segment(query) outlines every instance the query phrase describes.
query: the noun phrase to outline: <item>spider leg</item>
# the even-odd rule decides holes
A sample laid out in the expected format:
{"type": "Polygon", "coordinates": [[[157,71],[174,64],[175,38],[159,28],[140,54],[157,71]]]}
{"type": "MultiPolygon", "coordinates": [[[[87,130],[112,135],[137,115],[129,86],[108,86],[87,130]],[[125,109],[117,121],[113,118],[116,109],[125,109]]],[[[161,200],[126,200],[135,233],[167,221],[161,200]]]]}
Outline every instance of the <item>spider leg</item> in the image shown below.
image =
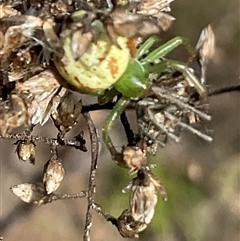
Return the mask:
{"type": "Polygon", "coordinates": [[[176,48],[180,45],[184,45],[190,54],[190,55],[192,59],[195,55],[195,50],[191,45],[188,39],[184,37],[179,37],[179,36],[170,40],[164,44],[160,46],[154,50],[147,56],[140,61],[144,64],[146,64],[151,63],[165,56],[176,48]]]}
{"type": "Polygon", "coordinates": [[[171,60],[164,60],[163,63],[165,63],[167,68],[171,68],[180,72],[183,74],[186,80],[190,86],[194,86],[197,91],[201,97],[206,97],[207,95],[207,91],[204,85],[202,85],[193,73],[191,69],[186,65],[177,61],[171,60]]]}
{"type": "Polygon", "coordinates": [[[138,59],[142,57],[143,55],[147,54],[152,45],[158,40],[158,38],[154,36],[149,37],[142,45],[141,43],[141,45],[138,49],[136,53],[136,58],[138,59]]]}
{"type": "Polygon", "coordinates": [[[103,140],[109,151],[111,155],[113,160],[116,161],[121,167],[122,155],[122,154],[116,150],[115,146],[113,144],[111,139],[109,135],[109,131],[110,131],[112,127],[119,118],[122,113],[126,108],[130,101],[130,99],[126,97],[122,97],[116,104],[113,108],[108,116],[105,121],[103,126],[102,131],[103,140]]]}

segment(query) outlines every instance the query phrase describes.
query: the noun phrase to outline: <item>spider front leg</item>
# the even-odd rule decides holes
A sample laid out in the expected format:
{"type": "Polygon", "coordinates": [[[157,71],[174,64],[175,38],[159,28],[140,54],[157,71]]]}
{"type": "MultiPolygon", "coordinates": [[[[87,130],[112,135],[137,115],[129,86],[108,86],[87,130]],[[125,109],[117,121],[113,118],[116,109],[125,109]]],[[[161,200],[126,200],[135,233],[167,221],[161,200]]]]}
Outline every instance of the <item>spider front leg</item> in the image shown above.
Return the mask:
{"type": "Polygon", "coordinates": [[[205,87],[206,86],[203,86],[195,76],[190,68],[184,64],[177,61],[171,60],[164,60],[163,62],[165,63],[167,68],[171,68],[180,72],[183,74],[186,80],[190,86],[194,86],[197,91],[201,97],[206,97],[207,95],[207,91],[205,87]]]}
{"type": "MultiPolygon", "coordinates": [[[[141,60],[141,63],[144,65],[150,63],[152,63],[160,58],[164,57],[165,56],[169,53],[175,49],[179,46],[182,45],[186,48],[189,53],[191,57],[190,60],[195,56],[195,50],[192,46],[187,38],[178,36],[168,41],[164,44],[160,46],[147,55],[146,57],[141,60]]],[[[153,44],[156,40],[156,38],[155,37],[151,37],[147,40],[146,40],[142,47],[140,47],[137,53],[137,56],[140,57],[147,52],[147,51],[153,44]]]]}
{"type": "Polygon", "coordinates": [[[122,156],[121,152],[118,152],[113,144],[111,139],[109,135],[109,131],[110,131],[112,127],[119,118],[122,113],[126,108],[130,101],[130,98],[126,97],[122,97],[116,104],[113,108],[105,121],[103,126],[102,131],[103,140],[109,151],[113,160],[116,161],[118,165],[122,166],[126,167],[125,166],[122,160],[122,156]]]}
{"type": "MultiPolygon", "coordinates": [[[[187,38],[183,37],[175,37],[164,44],[160,46],[151,52],[144,58],[140,60],[141,63],[144,68],[150,73],[159,73],[167,69],[167,68],[171,68],[176,70],[180,72],[184,75],[190,86],[194,86],[198,92],[202,97],[205,97],[207,93],[205,88],[198,80],[194,75],[189,67],[186,65],[177,61],[164,59],[158,63],[154,65],[150,64],[153,63],[158,60],[164,57],[180,45],[184,45],[187,49],[191,56],[191,58],[193,58],[195,54],[195,50],[194,49],[190,44],[187,38]]],[[[146,45],[145,42],[142,47],[140,47],[137,53],[138,58],[141,58],[148,50],[152,45],[154,42],[154,38],[152,37],[146,41],[146,45]]]]}
{"type": "Polygon", "coordinates": [[[203,97],[203,98],[207,96],[207,91],[205,87],[201,84],[192,71],[188,66],[180,62],[172,60],[163,60],[159,63],[151,66],[149,64],[148,69],[148,71],[151,73],[160,73],[167,69],[173,69],[178,71],[182,73],[184,76],[189,85],[195,87],[195,88],[201,97],[203,97]]]}

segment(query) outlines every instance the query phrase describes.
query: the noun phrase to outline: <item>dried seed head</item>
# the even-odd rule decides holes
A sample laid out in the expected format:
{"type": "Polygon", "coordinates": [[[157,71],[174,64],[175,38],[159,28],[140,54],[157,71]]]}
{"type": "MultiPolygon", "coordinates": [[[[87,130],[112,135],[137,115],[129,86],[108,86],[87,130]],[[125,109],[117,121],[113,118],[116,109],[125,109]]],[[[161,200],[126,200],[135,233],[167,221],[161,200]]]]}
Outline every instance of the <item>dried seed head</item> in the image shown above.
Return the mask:
{"type": "Polygon", "coordinates": [[[67,10],[68,10],[67,4],[66,4],[61,0],[57,0],[56,2],[51,4],[51,13],[56,16],[59,17],[61,17],[69,13],[68,12],[67,10]]]}
{"type": "Polygon", "coordinates": [[[27,111],[26,104],[22,98],[15,94],[12,94],[9,101],[9,105],[5,106],[4,102],[0,102],[0,133],[4,136],[12,131],[12,129],[22,126],[24,124],[28,125],[29,123],[29,116],[27,111]]]}
{"type": "Polygon", "coordinates": [[[132,212],[127,209],[125,210],[124,210],[118,218],[117,221],[117,225],[116,225],[120,234],[124,237],[127,238],[137,238],[139,237],[139,233],[143,231],[147,226],[147,224],[140,222],[134,220],[131,213],[132,212]]]}
{"type": "Polygon", "coordinates": [[[16,15],[20,13],[16,10],[10,5],[5,4],[1,4],[0,7],[0,19],[4,18],[5,17],[14,16],[16,15]]]}
{"type": "Polygon", "coordinates": [[[56,109],[61,100],[61,96],[65,95],[66,89],[62,88],[59,92],[60,85],[58,79],[62,77],[56,72],[50,70],[46,70],[30,78],[24,82],[16,82],[16,90],[19,94],[27,96],[28,102],[28,109],[27,111],[31,118],[31,123],[35,125],[39,123],[43,125],[47,122],[51,114],[56,111],[56,109]]]}
{"type": "Polygon", "coordinates": [[[25,162],[28,161],[32,164],[34,165],[35,163],[35,158],[36,154],[35,149],[35,144],[33,142],[29,141],[19,141],[16,151],[18,156],[20,160],[25,162]]]}
{"type": "Polygon", "coordinates": [[[22,184],[14,185],[10,188],[13,193],[25,202],[30,203],[42,204],[44,201],[44,197],[47,195],[45,190],[41,185],[37,184],[38,185],[28,183],[24,183],[22,184]]]}
{"type": "Polygon", "coordinates": [[[126,147],[124,146],[122,150],[123,160],[123,161],[130,170],[130,174],[132,174],[134,173],[142,167],[143,167],[147,165],[147,159],[144,152],[138,147],[126,147]]]}
{"type": "Polygon", "coordinates": [[[43,181],[47,194],[49,194],[53,192],[59,187],[62,180],[64,176],[65,172],[62,164],[62,160],[58,157],[55,155],[53,155],[49,161],[45,164],[44,168],[44,172],[43,181]]]}
{"type": "Polygon", "coordinates": [[[159,33],[160,29],[157,24],[157,20],[144,15],[139,14],[135,13],[131,13],[127,11],[126,10],[127,7],[123,6],[125,7],[120,7],[113,10],[109,16],[105,18],[104,24],[106,27],[109,37],[114,44],[117,40],[115,39],[119,36],[128,37],[126,38],[146,37],[150,35],[159,33]]]}
{"type": "Polygon", "coordinates": [[[211,26],[209,24],[207,27],[203,29],[200,36],[196,46],[195,48],[197,53],[197,59],[200,64],[201,68],[201,82],[205,84],[206,67],[210,59],[212,59],[214,55],[215,47],[215,37],[211,26]]]}
{"type": "Polygon", "coordinates": [[[159,189],[164,198],[165,201],[166,199],[166,194],[165,190],[160,181],[153,176],[147,169],[146,169],[141,168],[138,172],[138,173],[137,177],[133,179],[131,186],[131,191],[130,204],[132,216],[135,221],[141,222],[146,224],[150,223],[153,217],[155,211],[155,207],[157,203],[157,192],[159,189]]]}
{"type": "Polygon", "coordinates": [[[57,108],[56,113],[55,111],[52,115],[52,118],[56,127],[57,127],[59,131],[64,131],[66,132],[72,129],[73,125],[75,125],[77,121],[77,119],[81,111],[82,105],[81,100],[74,104],[73,99],[73,95],[71,92],[67,92],[63,97],[60,103],[57,108]]]}

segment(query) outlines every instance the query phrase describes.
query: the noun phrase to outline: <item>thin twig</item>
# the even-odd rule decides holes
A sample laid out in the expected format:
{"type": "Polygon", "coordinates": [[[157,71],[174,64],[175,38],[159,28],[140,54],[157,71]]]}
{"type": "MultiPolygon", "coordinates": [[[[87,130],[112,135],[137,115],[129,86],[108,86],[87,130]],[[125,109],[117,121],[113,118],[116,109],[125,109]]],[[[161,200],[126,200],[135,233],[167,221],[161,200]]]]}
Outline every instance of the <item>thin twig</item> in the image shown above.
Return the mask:
{"type": "Polygon", "coordinates": [[[95,203],[93,203],[92,208],[107,221],[111,222],[113,225],[117,226],[117,222],[118,222],[117,218],[116,218],[113,216],[109,214],[104,212],[102,209],[102,208],[99,204],[95,203]]]}
{"type": "Polygon", "coordinates": [[[86,145],[85,147],[86,142],[83,137],[82,131],[79,135],[78,135],[73,138],[75,139],[69,140],[59,141],[59,139],[58,138],[54,138],[31,135],[26,135],[26,133],[24,131],[23,133],[13,134],[8,134],[4,135],[4,136],[0,134],[0,139],[7,139],[21,141],[25,141],[27,140],[34,143],[39,142],[52,146],[52,145],[56,145],[56,143],[62,146],[66,146],[73,147],[84,152],[88,151],[87,150],[86,145]]]}
{"type": "Polygon", "coordinates": [[[90,241],[90,229],[92,225],[92,216],[91,211],[94,201],[94,195],[96,187],[95,181],[96,175],[97,163],[99,158],[100,150],[100,141],[99,136],[97,132],[97,130],[91,118],[89,113],[84,113],[84,116],[87,122],[88,127],[90,135],[91,145],[91,159],[92,157],[90,172],[89,181],[88,200],[88,204],[86,216],[85,226],[83,240],[86,241],[90,241]]]}
{"type": "Polygon", "coordinates": [[[44,198],[43,203],[40,204],[46,204],[50,203],[54,201],[63,200],[75,199],[88,197],[88,191],[82,191],[78,193],[68,194],[50,194],[48,197],[44,198]]]}
{"type": "Polygon", "coordinates": [[[221,94],[228,93],[236,91],[240,91],[240,83],[239,85],[229,86],[224,87],[216,89],[210,89],[208,92],[208,96],[212,96],[221,94]]]}
{"type": "Polygon", "coordinates": [[[128,146],[132,146],[136,145],[135,140],[135,136],[133,131],[132,130],[129,122],[126,115],[126,114],[125,110],[121,115],[120,117],[122,125],[123,125],[127,139],[128,142],[128,146]]]}

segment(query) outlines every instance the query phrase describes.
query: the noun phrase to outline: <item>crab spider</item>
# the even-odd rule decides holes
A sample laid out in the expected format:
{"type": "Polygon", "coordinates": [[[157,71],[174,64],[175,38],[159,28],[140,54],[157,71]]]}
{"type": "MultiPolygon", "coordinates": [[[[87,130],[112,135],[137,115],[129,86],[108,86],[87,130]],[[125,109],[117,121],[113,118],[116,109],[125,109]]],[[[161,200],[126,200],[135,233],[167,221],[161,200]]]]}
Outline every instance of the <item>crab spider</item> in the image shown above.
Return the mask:
{"type": "Polygon", "coordinates": [[[103,126],[102,131],[103,140],[109,150],[113,160],[118,163],[122,157],[113,144],[109,135],[109,131],[125,109],[131,100],[138,100],[147,94],[152,84],[150,74],[159,74],[169,68],[181,72],[189,83],[189,85],[194,87],[200,96],[204,97],[207,94],[205,88],[194,75],[188,66],[177,61],[169,60],[164,58],[167,54],[176,48],[180,45],[184,45],[192,56],[194,51],[186,38],[182,37],[176,37],[161,45],[152,51],[150,49],[156,41],[157,37],[150,37],[137,49],[134,41],[125,37],[119,36],[117,39],[119,46],[115,46],[110,40],[101,22],[97,20],[93,22],[92,27],[97,38],[95,42],[90,41],[84,53],[79,56],[75,55],[78,50],[76,39],[85,41],[87,36],[80,29],[75,30],[67,29],[63,30],[60,36],[60,40],[63,46],[64,54],[62,58],[55,54],[54,59],[55,65],[62,76],[73,88],[79,92],[92,95],[102,96],[102,102],[112,100],[114,96],[121,94],[121,98],[117,102],[106,119],[103,126]]]}

